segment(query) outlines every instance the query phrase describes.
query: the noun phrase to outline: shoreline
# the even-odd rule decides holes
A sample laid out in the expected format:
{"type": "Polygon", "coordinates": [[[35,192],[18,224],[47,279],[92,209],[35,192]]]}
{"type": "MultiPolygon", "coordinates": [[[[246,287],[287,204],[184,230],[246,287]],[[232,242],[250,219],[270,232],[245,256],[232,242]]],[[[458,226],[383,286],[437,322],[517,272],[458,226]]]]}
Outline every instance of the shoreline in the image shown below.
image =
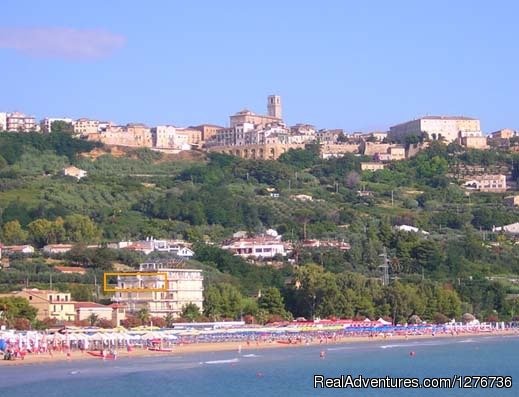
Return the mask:
{"type": "MultiPolygon", "coordinates": [[[[514,329],[489,332],[470,332],[453,334],[394,335],[386,337],[348,336],[322,342],[318,340],[305,343],[280,343],[276,341],[266,342],[253,342],[249,344],[242,342],[218,342],[183,344],[174,345],[171,352],[163,352],[151,351],[144,348],[136,348],[130,352],[120,349],[117,354],[117,359],[122,359],[160,357],[167,357],[179,355],[201,353],[212,353],[230,351],[250,352],[267,349],[297,348],[311,346],[330,346],[334,345],[368,343],[414,341],[454,338],[504,337],[515,336],[519,337],[519,331],[514,329]]],[[[34,353],[27,354],[24,359],[11,360],[0,360],[0,366],[13,366],[38,365],[54,363],[102,359],[80,351],[72,351],[68,356],[66,352],[57,351],[51,354],[45,353],[40,354],[34,353]]]]}

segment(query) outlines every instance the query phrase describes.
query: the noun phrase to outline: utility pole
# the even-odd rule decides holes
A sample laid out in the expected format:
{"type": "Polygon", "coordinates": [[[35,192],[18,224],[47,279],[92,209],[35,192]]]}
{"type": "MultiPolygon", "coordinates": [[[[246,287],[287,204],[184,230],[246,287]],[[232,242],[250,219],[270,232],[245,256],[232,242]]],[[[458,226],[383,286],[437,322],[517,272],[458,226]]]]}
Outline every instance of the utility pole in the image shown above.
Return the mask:
{"type": "Polygon", "coordinates": [[[291,187],[291,181],[289,178],[288,185],[288,189],[290,193],[291,187]]]}
{"type": "Polygon", "coordinates": [[[379,255],[379,256],[383,258],[383,262],[381,266],[378,267],[382,268],[383,273],[382,278],[382,285],[386,287],[389,283],[389,275],[388,271],[389,267],[389,260],[388,260],[386,247],[384,247],[383,253],[379,255]]]}
{"type": "Polygon", "coordinates": [[[94,289],[96,290],[94,290],[96,302],[99,300],[98,291],[97,282],[97,278],[95,272],[94,274],[94,289]]]}
{"type": "Polygon", "coordinates": [[[394,190],[391,190],[391,205],[393,208],[394,204],[394,190]]]}

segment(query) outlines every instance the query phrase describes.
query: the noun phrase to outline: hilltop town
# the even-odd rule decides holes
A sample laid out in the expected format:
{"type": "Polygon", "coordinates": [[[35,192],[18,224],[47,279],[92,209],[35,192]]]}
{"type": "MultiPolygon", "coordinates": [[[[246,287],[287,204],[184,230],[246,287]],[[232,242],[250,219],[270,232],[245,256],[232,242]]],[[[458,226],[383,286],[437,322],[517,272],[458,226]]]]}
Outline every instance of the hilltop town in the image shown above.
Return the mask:
{"type": "Polygon", "coordinates": [[[486,134],[482,132],[480,120],[464,116],[426,116],[390,127],[387,131],[361,132],[349,133],[341,129],[318,128],[302,122],[288,127],[282,118],[282,98],[277,95],[270,95],[267,99],[267,115],[261,115],[245,108],[229,117],[229,126],[224,127],[211,124],[203,124],[186,127],[177,127],[173,125],[159,125],[150,127],[142,123],[129,123],[125,125],[118,125],[112,122],[85,118],[74,120],[67,117],[46,117],[38,123],[34,117],[18,112],[0,112],[0,131],[17,132],[35,132],[48,133],[52,131],[66,132],[77,138],[112,146],[135,148],[146,148],[165,153],[177,153],[181,151],[200,150],[229,154],[244,158],[274,160],[291,149],[303,148],[306,144],[320,142],[322,158],[338,157],[347,153],[357,153],[372,157],[375,162],[397,161],[411,157],[426,146],[424,138],[433,141],[442,141],[448,144],[455,142],[464,148],[486,150],[493,148],[509,148],[513,151],[518,142],[516,131],[508,128],[486,134]]]}

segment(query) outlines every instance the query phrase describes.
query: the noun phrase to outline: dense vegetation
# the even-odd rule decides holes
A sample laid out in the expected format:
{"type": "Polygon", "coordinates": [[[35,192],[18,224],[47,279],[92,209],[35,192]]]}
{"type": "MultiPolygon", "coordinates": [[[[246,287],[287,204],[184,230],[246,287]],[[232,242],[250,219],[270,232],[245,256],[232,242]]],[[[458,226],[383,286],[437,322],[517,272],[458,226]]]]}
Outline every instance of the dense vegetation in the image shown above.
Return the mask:
{"type": "Polygon", "coordinates": [[[68,134],[2,134],[0,138],[0,224],[3,244],[31,243],[37,247],[53,242],[73,242],[81,245],[63,258],[12,258],[10,269],[0,272],[0,288],[7,290],[27,285],[45,285],[52,273],[55,286],[87,299],[98,298],[93,288],[93,278],[116,263],[135,266],[144,258],[105,248],[87,249],[86,244],[152,237],[183,238],[195,243],[196,259],[188,264],[203,269],[206,281],[206,309],[204,315],[208,318],[235,318],[252,315],[261,322],[271,318],[348,316],[388,317],[396,321],[408,321],[416,315],[428,321],[439,321],[471,312],[483,319],[510,319],[518,313],[516,278],[519,273],[519,247],[507,236],[490,232],[492,227],[519,221],[519,211],[503,206],[503,194],[467,193],[459,186],[463,176],[480,166],[490,173],[507,168],[516,179],[519,175],[519,155],[495,151],[464,151],[455,145],[434,144],[413,159],[391,164],[387,169],[375,172],[360,172],[362,156],[348,155],[341,158],[321,160],[316,146],[290,151],[276,161],[246,160],[212,153],[203,161],[170,161],[161,154],[145,150],[132,151],[119,158],[108,154],[92,159],[85,155],[96,145],[71,138],[68,134]],[[239,229],[259,234],[272,227],[294,243],[293,263],[281,259],[278,267],[252,265],[204,242],[220,242],[239,229]],[[350,242],[351,250],[304,250],[299,242],[306,238],[331,238],[350,242]],[[48,265],[59,262],[83,266],[90,270],[85,276],[60,275],[48,265]],[[62,176],[61,170],[70,163],[89,172],[81,181],[62,176]],[[381,284],[381,254],[385,247],[388,253],[390,282],[386,287],[381,284]],[[403,224],[415,226],[430,234],[399,232],[393,226],[403,224]],[[313,201],[297,201],[292,196],[300,194],[312,196],[313,201]],[[370,195],[360,195],[357,191],[370,191],[370,195]],[[279,197],[271,197],[271,191],[279,192],[279,197]]]}

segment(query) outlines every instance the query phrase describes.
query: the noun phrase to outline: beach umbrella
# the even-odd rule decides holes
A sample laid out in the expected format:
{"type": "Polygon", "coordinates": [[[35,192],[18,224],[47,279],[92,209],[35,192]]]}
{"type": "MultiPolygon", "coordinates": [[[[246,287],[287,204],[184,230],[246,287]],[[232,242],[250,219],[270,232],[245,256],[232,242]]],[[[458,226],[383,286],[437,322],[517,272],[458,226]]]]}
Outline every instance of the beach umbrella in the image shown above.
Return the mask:
{"type": "Polygon", "coordinates": [[[149,332],[141,336],[142,339],[147,340],[156,339],[160,339],[161,337],[161,335],[159,333],[155,332],[149,332]]]}

